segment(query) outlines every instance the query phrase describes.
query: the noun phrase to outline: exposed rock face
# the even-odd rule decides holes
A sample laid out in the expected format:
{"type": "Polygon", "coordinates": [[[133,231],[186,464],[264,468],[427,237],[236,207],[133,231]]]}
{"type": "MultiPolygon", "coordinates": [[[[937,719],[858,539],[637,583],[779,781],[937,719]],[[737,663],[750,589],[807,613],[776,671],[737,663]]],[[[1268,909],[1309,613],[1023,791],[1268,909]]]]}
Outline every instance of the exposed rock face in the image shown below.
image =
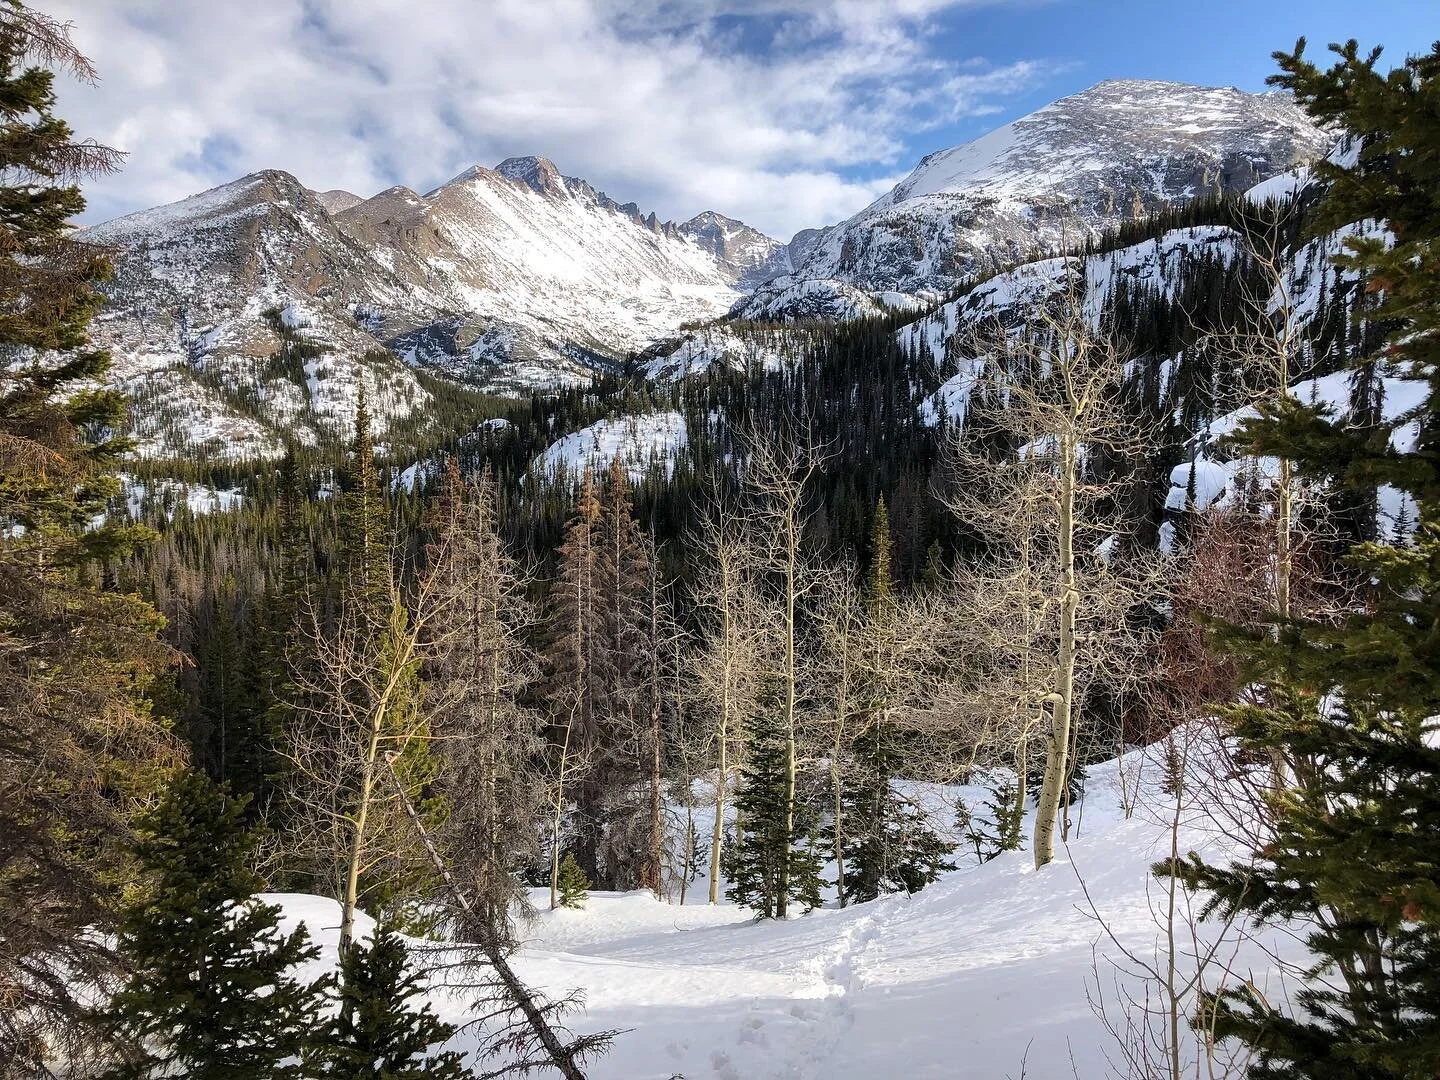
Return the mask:
{"type": "Polygon", "coordinates": [[[327,191],[314,193],[318,202],[331,214],[337,214],[363,201],[363,197],[342,189],[332,189],[327,191]]]}
{"type": "Polygon", "coordinates": [[[790,272],[787,246],[741,222],[712,211],[705,211],[679,226],[679,231],[709,253],[734,276],[737,287],[750,288],[790,272]]]}

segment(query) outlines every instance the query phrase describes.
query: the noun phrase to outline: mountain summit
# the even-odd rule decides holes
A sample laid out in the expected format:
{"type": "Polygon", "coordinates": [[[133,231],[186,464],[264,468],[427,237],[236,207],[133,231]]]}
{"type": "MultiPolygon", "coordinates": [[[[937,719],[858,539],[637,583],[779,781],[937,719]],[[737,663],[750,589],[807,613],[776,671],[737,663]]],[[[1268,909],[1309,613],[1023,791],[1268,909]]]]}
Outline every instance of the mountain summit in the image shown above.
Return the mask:
{"type": "Polygon", "coordinates": [[[1287,93],[1258,93],[1149,80],[1113,80],[1055,102],[968,143],[926,155],[904,181],[851,219],[790,245],[797,278],[834,278],[869,290],[943,291],[991,261],[1011,261],[1077,241],[1126,219],[1210,193],[1241,190],[1322,154],[1333,139],[1316,127],[1287,93]]]}

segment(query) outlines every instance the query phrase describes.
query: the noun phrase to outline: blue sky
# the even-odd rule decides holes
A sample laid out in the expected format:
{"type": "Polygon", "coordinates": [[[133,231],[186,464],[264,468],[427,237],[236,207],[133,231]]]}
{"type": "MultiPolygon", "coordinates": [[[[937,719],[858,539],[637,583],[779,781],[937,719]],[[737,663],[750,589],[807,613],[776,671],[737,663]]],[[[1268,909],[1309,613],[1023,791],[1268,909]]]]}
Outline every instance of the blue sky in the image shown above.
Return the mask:
{"type": "Polygon", "coordinates": [[[1440,35],[1439,0],[1332,2],[1109,0],[248,0],[243,4],[149,0],[34,0],[43,9],[74,22],[77,40],[100,67],[101,86],[64,85],[60,110],[79,132],[127,151],[126,169],[89,189],[91,222],[182,197],[262,168],[286,169],[317,190],[340,187],[366,196],[398,182],[425,191],[469,167],[520,154],[541,154],[615,196],[679,220],[713,207],[781,236],[846,217],[894,185],[927,152],[965,140],[1105,78],[1145,77],[1262,90],[1275,48],[1288,48],[1302,32],[1318,53],[1332,38],[1384,44],[1395,61],[1440,35]]]}
{"type": "MultiPolygon", "coordinates": [[[[1043,84],[1008,101],[998,120],[1010,119],[1107,78],[1149,78],[1264,91],[1266,77],[1277,71],[1271,55],[1276,49],[1290,51],[1299,35],[1307,38],[1306,56],[1318,61],[1328,56],[1328,43],[1356,38],[1363,46],[1385,45],[1385,60],[1398,62],[1408,53],[1425,52],[1440,35],[1440,0],[1176,0],[1057,0],[1051,3],[1003,4],[944,12],[937,19],[937,50],[955,55],[978,54],[1003,63],[1007,58],[1040,54],[1065,66],[1043,84]]],[[[937,132],[942,146],[965,141],[992,127],[989,117],[947,126],[937,132]]]]}

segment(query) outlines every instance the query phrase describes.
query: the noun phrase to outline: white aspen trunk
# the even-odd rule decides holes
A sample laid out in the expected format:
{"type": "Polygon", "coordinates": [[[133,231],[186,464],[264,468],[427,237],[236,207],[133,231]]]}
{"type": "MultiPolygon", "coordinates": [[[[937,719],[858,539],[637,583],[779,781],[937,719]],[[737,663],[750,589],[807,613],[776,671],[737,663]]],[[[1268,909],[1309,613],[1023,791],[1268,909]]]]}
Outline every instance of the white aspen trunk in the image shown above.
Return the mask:
{"type": "Polygon", "coordinates": [[[347,871],[347,878],[342,910],[338,950],[343,955],[353,943],[355,915],[358,904],[359,881],[364,855],[365,837],[369,811],[374,789],[375,771],[381,738],[383,714],[377,709],[373,717],[368,739],[366,757],[363,766],[357,811],[352,826],[352,834],[347,871]]]}
{"type": "Polygon", "coordinates": [[[1061,594],[1059,644],[1054,687],[1049,697],[1051,723],[1045,773],[1038,801],[1034,845],[1035,867],[1041,868],[1053,860],[1056,819],[1068,771],[1073,703],[1076,638],[1076,619],[1079,602],[1075,567],[1074,546],[1076,489],[1078,477],[1078,450],[1074,430],[1058,433],[1060,465],[1058,482],[1058,545],[1061,594]]]}
{"type": "Polygon", "coordinates": [[[728,746],[732,701],[731,695],[734,659],[733,625],[730,608],[732,579],[728,556],[723,555],[719,561],[720,583],[720,627],[722,656],[721,689],[714,815],[711,839],[708,902],[712,905],[718,904],[723,839],[724,817],[728,778],[728,746]]]}
{"type": "Polygon", "coordinates": [[[785,851],[782,856],[777,879],[776,915],[783,919],[787,914],[789,884],[789,845],[793,841],[798,750],[796,726],[797,670],[795,620],[797,583],[798,533],[798,499],[786,506],[785,537],[786,548],[784,633],[785,637],[785,698],[783,720],[786,739],[785,781],[784,788],[785,851]]]}
{"type": "Polygon", "coordinates": [[[830,768],[833,808],[833,852],[837,869],[836,881],[840,908],[847,907],[844,885],[845,865],[844,850],[843,779],[841,760],[846,719],[848,711],[848,663],[844,658],[849,648],[848,634],[843,636],[841,645],[842,669],[837,688],[836,723],[835,737],[832,749],[830,768]]]}

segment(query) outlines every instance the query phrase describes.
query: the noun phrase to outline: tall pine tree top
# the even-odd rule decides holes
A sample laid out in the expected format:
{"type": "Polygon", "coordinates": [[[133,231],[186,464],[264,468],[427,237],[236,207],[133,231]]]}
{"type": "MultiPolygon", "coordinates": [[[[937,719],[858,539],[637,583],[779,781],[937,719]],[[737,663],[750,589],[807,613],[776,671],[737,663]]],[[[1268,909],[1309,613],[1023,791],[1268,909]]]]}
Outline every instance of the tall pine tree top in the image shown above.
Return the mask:
{"type": "Polygon", "coordinates": [[[1350,238],[1338,263],[1358,274],[1374,303],[1363,314],[1388,326],[1386,355],[1406,373],[1427,383],[1426,400],[1375,430],[1336,418],[1324,407],[1291,400],[1261,409],[1261,417],[1242,426],[1242,436],[1256,454],[1290,457],[1305,474],[1365,489],[1384,483],[1412,498],[1417,512],[1416,544],[1403,548],[1381,543],[1361,544],[1349,554],[1358,571],[1378,583],[1372,610],[1354,615],[1343,627],[1306,627],[1307,665],[1320,686],[1343,684],[1350,699],[1364,697],[1378,707],[1440,712],[1440,194],[1440,45],[1384,74],[1376,69],[1379,49],[1362,56],[1355,41],[1333,47],[1339,60],[1324,71],[1304,58],[1303,38],[1293,54],[1276,53],[1282,72],[1270,81],[1290,89],[1317,120],[1337,125],[1358,141],[1358,153],[1351,165],[1327,160],[1316,171],[1328,185],[1315,215],[1321,229],[1367,220],[1382,222],[1395,241],[1389,245],[1377,235],[1350,238]],[[1419,423],[1415,442],[1383,437],[1410,423],[1419,423]]]}

